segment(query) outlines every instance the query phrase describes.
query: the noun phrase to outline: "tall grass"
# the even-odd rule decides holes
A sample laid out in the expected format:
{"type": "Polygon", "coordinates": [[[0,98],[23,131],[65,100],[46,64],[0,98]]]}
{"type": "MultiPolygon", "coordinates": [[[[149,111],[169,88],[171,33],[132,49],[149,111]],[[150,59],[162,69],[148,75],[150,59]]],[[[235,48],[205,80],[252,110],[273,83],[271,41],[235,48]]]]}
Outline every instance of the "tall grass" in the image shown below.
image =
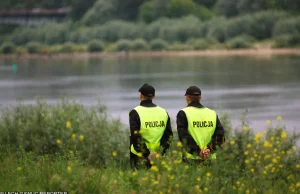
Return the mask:
{"type": "Polygon", "coordinates": [[[72,193],[296,193],[300,186],[300,154],[296,147],[296,142],[299,138],[299,134],[291,134],[286,131],[280,116],[275,124],[267,120],[266,131],[255,133],[248,124],[247,120],[243,117],[240,129],[232,130],[226,116],[221,118],[226,127],[227,135],[227,140],[222,149],[217,150],[218,156],[215,162],[206,162],[196,165],[189,165],[181,161],[180,153],[182,144],[175,139],[166,156],[156,155],[153,160],[151,169],[134,171],[129,168],[128,153],[128,130],[119,121],[109,118],[104,107],[100,105],[87,109],[77,103],[64,100],[60,104],[51,106],[40,100],[34,105],[26,105],[20,104],[16,106],[1,108],[0,127],[1,138],[0,143],[0,188],[5,191],[20,190],[68,191],[72,193]]]}

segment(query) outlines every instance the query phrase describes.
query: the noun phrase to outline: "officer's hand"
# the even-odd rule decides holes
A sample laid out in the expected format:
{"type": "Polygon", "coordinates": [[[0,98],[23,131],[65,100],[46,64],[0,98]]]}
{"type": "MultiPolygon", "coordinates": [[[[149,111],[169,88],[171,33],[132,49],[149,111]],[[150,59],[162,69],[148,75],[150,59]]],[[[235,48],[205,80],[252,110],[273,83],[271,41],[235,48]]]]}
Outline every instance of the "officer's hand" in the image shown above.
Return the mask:
{"type": "Polygon", "coordinates": [[[156,152],[152,152],[152,154],[151,152],[147,158],[149,161],[152,159],[152,156],[158,154],[156,152]]]}
{"type": "Polygon", "coordinates": [[[208,159],[210,152],[211,151],[207,148],[203,149],[200,151],[200,157],[204,159],[208,159]]]}

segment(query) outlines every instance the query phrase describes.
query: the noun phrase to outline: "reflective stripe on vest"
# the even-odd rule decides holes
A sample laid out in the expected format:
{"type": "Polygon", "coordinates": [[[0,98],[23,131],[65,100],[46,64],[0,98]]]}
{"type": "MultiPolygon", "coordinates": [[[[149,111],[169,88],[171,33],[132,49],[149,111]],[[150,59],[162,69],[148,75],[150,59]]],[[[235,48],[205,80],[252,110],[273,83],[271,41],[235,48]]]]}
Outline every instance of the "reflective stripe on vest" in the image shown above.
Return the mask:
{"type": "MultiPolygon", "coordinates": [[[[133,109],[137,111],[137,112],[139,116],[141,125],[140,126],[140,133],[147,147],[150,151],[151,152],[156,152],[159,150],[160,146],[160,141],[163,135],[166,128],[168,117],[166,110],[158,106],[154,107],[148,107],[138,106],[133,109]]],[[[131,147],[131,152],[137,155],[141,154],[137,152],[136,151],[132,145],[131,147]]]]}
{"type": "MultiPolygon", "coordinates": [[[[200,148],[201,149],[205,149],[210,142],[213,135],[215,131],[216,125],[216,114],[213,110],[206,108],[187,107],[183,109],[182,109],[185,113],[187,118],[188,124],[188,132],[193,138],[197,144],[200,148]]],[[[201,159],[200,156],[195,156],[191,154],[186,152],[186,154],[185,154],[187,158],[196,159],[201,159]]],[[[210,158],[214,158],[217,156],[213,153],[210,158]]]]}

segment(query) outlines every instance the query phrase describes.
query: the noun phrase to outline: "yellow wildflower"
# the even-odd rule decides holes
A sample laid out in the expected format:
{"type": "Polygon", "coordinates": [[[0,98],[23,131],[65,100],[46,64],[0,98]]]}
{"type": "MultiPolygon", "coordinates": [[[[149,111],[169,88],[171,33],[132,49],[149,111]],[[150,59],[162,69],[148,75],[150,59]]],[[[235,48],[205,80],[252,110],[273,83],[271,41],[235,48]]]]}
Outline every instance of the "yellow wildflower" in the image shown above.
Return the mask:
{"type": "Polygon", "coordinates": [[[59,139],[57,139],[56,142],[59,146],[60,145],[62,144],[62,141],[59,139]]]}
{"type": "Polygon", "coordinates": [[[274,148],[274,153],[277,153],[278,151],[278,149],[276,148],[274,148]]]}
{"type": "Polygon", "coordinates": [[[245,164],[248,164],[249,162],[249,160],[245,160],[245,164]]]}
{"type": "Polygon", "coordinates": [[[207,192],[208,190],[207,186],[206,188],[205,186],[204,191],[207,192]]]}
{"type": "Polygon", "coordinates": [[[240,185],[240,181],[236,181],[236,185],[240,185]]]}
{"type": "Polygon", "coordinates": [[[271,136],[270,140],[273,141],[274,141],[275,137],[273,136],[271,136]]]}
{"type": "Polygon", "coordinates": [[[197,181],[200,181],[202,179],[199,177],[198,176],[197,181]]]}
{"type": "Polygon", "coordinates": [[[268,141],[266,139],[263,146],[267,148],[270,147],[272,147],[272,144],[268,141]]]}
{"type": "Polygon", "coordinates": [[[72,172],[72,169],[69,165],[67,168],[67,172],[70,173],[72,172]]]}
{"type": "Polygon", "coordinates": [[[230,142],[231,145],[234,145],[235,143],[234,139],[233,141],[232,139],[230,142]]]}
{"type": "Polygon", "coordinates": [[[112,156],[115,157],[117,156],[117,152],[113,151],[115,152],[112,152],[112,156]]]}
{"type": "Polygon", "coordinates": [[[168,175],[169,179],[172,180],[174,179],[174,175],[168,175]]]}
{"type": "Polygon", "coordinates": [[[299,169],[300,169],[300,164],[296,164],[296,168],[299,169]]]}
{"type": "Polygon", "coordinates": [[[180,141],[178,142],[177,143],[177,147],[182,147],[182,143],[180,141]]]}
{"type": "Polygon", "coordinates": [[[247,144],[247,148],[251,148],[253,146],[251,144],[247,144]]]}
{"type": "Polygon", "coordinates": [[[157,153],[155,156],[157,159],[160,158],[161,155],[157,153]]]}
{"type": "Polygon", "coordinates": [[[258,134],[257,132],[254,138],[255,141],[258,142],[259,142],[262,136],[262,134],[258,132],[258,134]]]}
{"type": "Polygon", "coordinates": [[[139,132],[136,130],[135,129],[134,134],[137,134],[139,132]]]}
{"type": "Polygon", "coordinates": [[[300,187],[300,182],[297,182],[296,185],[297,189],[298,188],[300,187]]]}
{"type": "Polygon", "coordinates": [[[176,186],[174,187],[179,188],[179,184],[178,183],[174,185],[176,186]]]}
{"type": "Polygon", "coordinates": [[[233,190],[236,190],[236,186],[232,186],[233,190]]]}
{"type": "Polygon", "coordinates": [[[245,151],[244,154],[246,156],[250,153],[247,151],[245,151]]]}
{"type": "Polygon", "coordinates": [[[132,176],[136,176],[137,173],[136,172],[132,172],[132,176]]]}
{"type": "Polygon", "coordinates": [[[282,139],[286,139],[287,137],[287,133],[283,131],[282,133],[281,131],[281,137],[282,139]]]}
{"type": "Polygon", "coordinates": [[[245,132],[249,131],[248,130],[248,127],[247,126],[243,126],[242,130],[245,132]]]}
{"type": "Polygon", "coordinates": [[[294,146],[296,145],[292,146],[292,148],[295,152],[296,150],[296,146],[294,146]]]}
{"type": "Polygon", "coordinates": [[[254,172],[254,168],[251,168],[250,170],[253,174],[254,172]]]}
{"type": "Polygon", "coordinates": [[[158,185],[159,183],[159,181],[153,180],[152,181],[154,185],[158,185]]]}
{"type": "Polygon", "coordinates": [[[279,168],[283,168],[283,165],[281,164],[280,163],[279,168]]]}
{"type": "Polygon", "coordinates": [[[277,120],[280,121],[282,120],[282,117],[281,116],[277,116],[277,120]]]}
{"type": "Polygon", "coordinates": [[[278,160],[275,158],[273,158],[272,161],[274,163],[278,163],[278,160]]]}
{"type": "Polygon", "coordinates": [[[71,123],[72,122],[68,121],[66,123],[66,128],[71,128],[71,123]]]}
{"type": "Polygon", "coordinates": [[[116,180],[115,179],[113,183],[116,184],[119,182],[116,180]]]}
{"type": "Polygon", "coordinates": [[[211,175],[210,171],[209,173],[208,171],[206,174],[207,177],[210,177],[211,175]]]}
{"type": "Polygon", "coordinates": [[[199,190],[200,188],[199,184],[198,186],[197,184],[195,187],[196,190],[199,190]]]}
{"type": "Polygon", "coordinates": [[[250,194],[250,190],[248,188],[246,191],[246,194],[250,194]]]}
{"type": "Polygon", "coordinates": [[[166,165],[166,163],[164,160],[162,161],[161,162],[162,165],[166,165]]]}
{"type": "Polygon", "coordinates": [[[273,167],[271,171],[273,174],[276,170],[276,168],[273,167]]]}
{"type": "Polygon", "coordinates": [[[20,173],[22,171],[22,167],[18,167],[17,169],[20,173]]]}
{"type": "Polygon", "coordinates": [[[158,167],[154,165],[152,167],[151,165],[151,170],[157,172],[159,171],[158,167]]]}
{"type": "Polygon", "coordinates": [[[268,125],[272,123],[271,122],[270,120],[266,120],[266,124],[268,125]]]}
{"type": "Polygon", "coordinates": [[[79,136],[80,141],[83,141],[84,140],[84,136],[82,135],[79,136]]]}
{"type": "Polygon", "coordinates": [[[74,142],[76,138],[76,134],[74,132],[71,137],[73,141],[74,139],[74,142]]]}

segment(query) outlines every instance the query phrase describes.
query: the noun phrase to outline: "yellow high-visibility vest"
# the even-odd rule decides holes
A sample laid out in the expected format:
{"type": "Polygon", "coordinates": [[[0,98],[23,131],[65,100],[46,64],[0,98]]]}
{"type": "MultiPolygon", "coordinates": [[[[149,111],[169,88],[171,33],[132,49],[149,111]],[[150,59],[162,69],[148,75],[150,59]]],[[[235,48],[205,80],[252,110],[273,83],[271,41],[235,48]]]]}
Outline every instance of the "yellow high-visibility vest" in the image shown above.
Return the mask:
{"type": "MultiPolygon", "coordinates": [[[[207,146],[211,141],[211,140],[216,128],[216,123],[217,117],[216,112],[208,108],[199,108],[190,106],[183,109],[182,109],[185,113],[187,118],[188,124],[188,132],[193,138],[201,150],[207,148],[207,146]]],[[[185,155],[187,158],[194,159],[201,159],[199,155],[196,156],[186,152],[185,155]]],[[[213,154],[209,157],[213,159],[217,156],[213,154]]]]}
{"type": "MultiPolygon", "coordinates": [[[[137,111],[140,119],[140,129],[139,133],[140,133],[147,147],[150,151],[151,152],[156,152],[159,150],[160,146],[160,141],[165,131],[168,119],[168,115],[165,109],[162,108],[158,106],[154,107],[148,107],[138,106],[133,109],[137,111]]],[[[131,146],[131,152],[139,156],[142,156],[142,154],[137,152],[134,148],[132,144],[131,146]]]]}

